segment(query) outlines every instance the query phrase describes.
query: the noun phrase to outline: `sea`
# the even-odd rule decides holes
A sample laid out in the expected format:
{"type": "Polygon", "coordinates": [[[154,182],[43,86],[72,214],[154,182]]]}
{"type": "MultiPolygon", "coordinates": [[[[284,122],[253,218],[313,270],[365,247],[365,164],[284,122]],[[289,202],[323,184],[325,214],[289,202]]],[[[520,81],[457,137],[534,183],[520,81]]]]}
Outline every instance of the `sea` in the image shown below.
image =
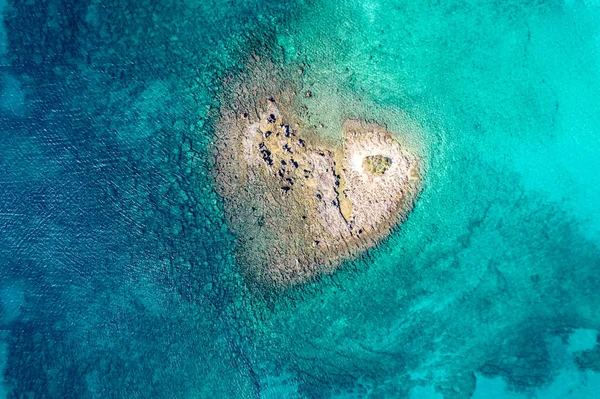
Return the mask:
{"type": "Polygon", "coordinates": [[[600,5],[593,0],[0,0],[0,398],[184,398],[321,399],[370,398],[451,399],[600,399],[600,5]],[[303,84],[315,97],[314,122],[335,127],[361,109],[361,117],[392,127],[410,122],[414,128],[398,133],[419,148],[424,167],[422,191],[409,218],[374,248],[345,262],[337,272],[280,292],[265,294],[251,289],[235,259],[236,237],[227,225],[212,174],[214,127],[227,81],[243,72],[249,58],[261,56],[281,66],[304,64],[303,84]]]}

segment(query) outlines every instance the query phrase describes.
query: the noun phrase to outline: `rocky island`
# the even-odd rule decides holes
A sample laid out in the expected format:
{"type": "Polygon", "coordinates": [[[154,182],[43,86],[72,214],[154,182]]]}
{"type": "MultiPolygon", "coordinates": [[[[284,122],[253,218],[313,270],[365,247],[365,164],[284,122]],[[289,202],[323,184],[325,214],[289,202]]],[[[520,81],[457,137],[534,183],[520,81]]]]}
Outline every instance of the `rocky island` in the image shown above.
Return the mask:
{"type": "Polygon", "coordinates": [[[298,101],[302,86],[288,72],[256,59],[246,76],[228,78],[226,93],[215,130],[214,175],[218,191],[224,200],[224,210],[231,229],[238,235],[237,260],[250,280],[260,286],[280,288],[297,284],[324,273],[332,272],[341,262],[373,246],[405,218],[411,209],[420,187],[419,161],[384,127],[376,123],[359,120],[347,120],[342,123],[341,141],[328,140],[319,135],[307,116],[307,108],[298,101]]]}

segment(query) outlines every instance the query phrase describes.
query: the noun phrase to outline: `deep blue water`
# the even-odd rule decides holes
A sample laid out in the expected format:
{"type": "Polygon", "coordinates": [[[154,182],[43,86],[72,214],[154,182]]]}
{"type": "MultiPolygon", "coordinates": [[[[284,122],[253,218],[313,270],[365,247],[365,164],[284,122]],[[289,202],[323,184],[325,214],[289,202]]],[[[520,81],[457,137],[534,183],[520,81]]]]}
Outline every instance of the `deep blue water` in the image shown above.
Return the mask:
{"type": "Polygon", "coordinates": [[[2,6],[0,127],[0,341],[1,398],[600,398],[600,211],[600,5],[592,1],[360,1],[257,1],[3,0],[2,6]],[[392,129],[409,119],[416,127],[405,139],[418,143],[427,166],[424,191],[408,221],[385,242],[331,276],[265,300],[248,290],[233,257],[235,238],[228,230],[210,175],[210,143],[223,77],[244,67],[245,59],[255,52],[270,54],[276,62],[308,62],[303,84],[315,94],[314,119],[329,126],[367,110],[392,129]]]}

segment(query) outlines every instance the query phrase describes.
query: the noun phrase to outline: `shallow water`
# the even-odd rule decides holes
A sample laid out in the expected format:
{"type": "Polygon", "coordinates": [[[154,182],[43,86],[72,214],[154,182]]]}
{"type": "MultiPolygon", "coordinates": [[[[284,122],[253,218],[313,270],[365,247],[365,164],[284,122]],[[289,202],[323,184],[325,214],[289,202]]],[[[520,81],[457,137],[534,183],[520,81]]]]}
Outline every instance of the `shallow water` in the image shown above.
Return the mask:
{"type": "Polygon", "coordinates": [[[1,84],[0,109],[0,368],[5,372],[0,397],[101,398],[388,398],[595,398],[600,389],[599,304],[600,262],[600,59],[600,4],[593,1],[447,1],[238,1],[172,0],[161,2],[78,0],[8,1],[3,6],[4,28],[0,35],[1,84]],[[424,189],[410,218],[390,238],[331,276],[265,300],[247,289],[233,257],[235,238],[227,229],[211,179],[209,147],[223,76],[242,67],[251,53],[269,54],[276,62],[307,62],[303,78],[315,121],[323,124],[322,135],[336,136],[341,119],[361,117],[383,123],[420,149],[427,166],[424,189]],[[415,129],[400,129],[409,121],[415,129]]]}

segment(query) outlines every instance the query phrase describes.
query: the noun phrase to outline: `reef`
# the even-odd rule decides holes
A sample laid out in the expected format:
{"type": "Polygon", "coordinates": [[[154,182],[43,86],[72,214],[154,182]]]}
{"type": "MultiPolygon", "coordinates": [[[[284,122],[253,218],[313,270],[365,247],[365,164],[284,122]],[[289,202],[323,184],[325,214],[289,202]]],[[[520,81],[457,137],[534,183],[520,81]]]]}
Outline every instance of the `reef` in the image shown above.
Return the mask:
{"type": "MultiPolygon", "coordinates": [[[[262,286],[276,288],[294,285],[324,273],[330,273],[343,261],[374,245],[383,238],[408,215],[420,189],[419,160],[382,125],[361,120],[346,120],[342,122],[341,140],[325,139],[307,117],[307,107],[299,101],[299,93],[303,93],[301,85],[290,72],[256,58],[247,73],[225,79],[226,92],[215,129],[214,152],[214,174],[217,190],[224,200],[224,209],[230,228],[238,235],[237,260],[250,280],[262,286]]],[[[313,96],[301,94],[305,101],[313,96]]]]}

